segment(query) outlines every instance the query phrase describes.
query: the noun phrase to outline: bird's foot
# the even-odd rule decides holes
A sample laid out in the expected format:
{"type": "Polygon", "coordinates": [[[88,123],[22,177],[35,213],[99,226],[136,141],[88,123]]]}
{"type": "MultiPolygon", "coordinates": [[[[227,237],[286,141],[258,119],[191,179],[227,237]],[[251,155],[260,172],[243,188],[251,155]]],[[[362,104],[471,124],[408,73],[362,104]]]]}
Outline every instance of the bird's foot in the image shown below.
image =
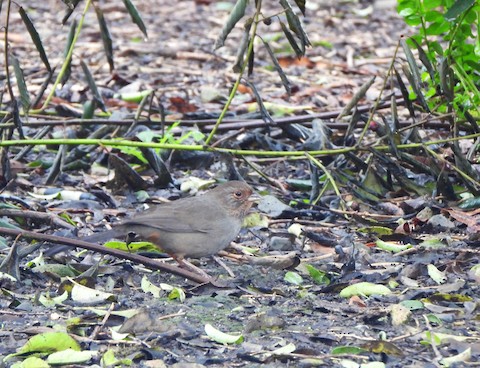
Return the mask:
{"type": "Polygon", "coordinates": [[[205,278],[214,280],[212,279],[214,278],[198,267],[194,265],[188,261],[184,259],[176,259],[180,266],[185,268],[202,276],[205,278]]]}

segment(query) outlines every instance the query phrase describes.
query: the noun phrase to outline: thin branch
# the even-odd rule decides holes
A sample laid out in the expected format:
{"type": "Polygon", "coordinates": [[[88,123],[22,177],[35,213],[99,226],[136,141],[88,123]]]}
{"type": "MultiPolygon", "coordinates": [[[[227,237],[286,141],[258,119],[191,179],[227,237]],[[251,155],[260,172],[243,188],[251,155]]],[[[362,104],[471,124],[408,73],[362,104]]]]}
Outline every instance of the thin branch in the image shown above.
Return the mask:
{"type": "Polygon", "coordinates": [[[155,270],[159,270],[180,276],[201,284],[211,284],[215,286],[222,286],[214,280],[206,278],[202,276],[192,272],[142,256],[125,252],[120,250],[108,248],[100,245],[87,242],[80,239],[73,239],[57,236],[38,233],[31,231],[13,229],[0,227],[0,234],[15,236],[19,236],[30,239],[52,243],[61,244],[73,247],[78,247],[113,256],[118,258],[127,260],[144,265],[149,268],[155,270]]]}

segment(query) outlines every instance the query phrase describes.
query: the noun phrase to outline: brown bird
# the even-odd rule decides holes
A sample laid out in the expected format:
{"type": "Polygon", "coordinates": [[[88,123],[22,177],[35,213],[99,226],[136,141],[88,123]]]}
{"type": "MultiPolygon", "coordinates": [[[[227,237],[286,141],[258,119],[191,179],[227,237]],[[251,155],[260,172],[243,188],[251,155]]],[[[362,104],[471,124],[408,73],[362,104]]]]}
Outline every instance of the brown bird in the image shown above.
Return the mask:
{"type": "Polygon", "coordinates": [[[259,199],[248,184],[240,181],[232,181],[222,184],[202,195],[181,199],[156,206],[121,223],[114,225],[113,229],[86,237],[85,240],[93,242],[103,242],[114,238],[123,239],[129,233],[134,233],[141,239],[151,242],[173,257],[181,263],[184,257],[197,258],[213,255],[226,248],[238,234],[241,228],[243,220],[254,202],[259,199]]]}

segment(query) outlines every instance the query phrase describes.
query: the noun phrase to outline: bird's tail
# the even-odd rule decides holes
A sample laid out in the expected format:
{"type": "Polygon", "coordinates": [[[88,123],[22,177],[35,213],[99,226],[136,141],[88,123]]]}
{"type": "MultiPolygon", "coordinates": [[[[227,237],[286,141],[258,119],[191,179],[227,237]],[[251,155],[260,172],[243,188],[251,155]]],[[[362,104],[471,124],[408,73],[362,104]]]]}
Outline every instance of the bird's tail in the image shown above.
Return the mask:
{"type": "MultiPolygon", "coordinates": [[[[106,231],[95,233],[89,236],[79,238],[80,240],[92,243],[103,243],[115,238],[119,238],[123,234],[119,234],[119,232],[113,229],[106,231]]],[[[63,252],[73,248],[70,246],[62,245],[50,243],[46,243],[50,246],[44,253],[44,255],[50,257],[54,255],[63,252]]]]}
{"type": "Polygon", "coordinates": [[[96,243],[103,243],[113,239],[117,239],[123,235],[114,229],[111,230],[109,230],[95,233],[91,235],[84,237],[80,239],[87,242],[96,243]]]}

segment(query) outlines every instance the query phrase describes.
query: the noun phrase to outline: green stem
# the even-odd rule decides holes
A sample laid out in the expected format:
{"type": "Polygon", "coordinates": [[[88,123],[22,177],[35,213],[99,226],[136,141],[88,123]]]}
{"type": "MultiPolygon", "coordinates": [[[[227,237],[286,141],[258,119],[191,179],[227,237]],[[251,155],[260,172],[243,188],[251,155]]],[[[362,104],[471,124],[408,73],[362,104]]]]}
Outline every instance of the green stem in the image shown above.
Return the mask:
{"type": "Polygon", "coordinates": [[[375,102],[368,119],[357,141],[356,147],[360,145],[367,132],[370,127],[370,124],[374,117],[374,113],[377,109],[380,104],[382,96],[387,84],[388,80],[390,75],[391,77],[394,64],[400,45],[400,39],[398,42],[388,70],[381,89],[379,94],[375,102]]]}
{"type": "Polygon", "coordinates": [[[257,0],[257,6],[255,15],[255,19],[253,23],[249,45],[245,59],[236,81],[231,91],[228,99],[215,125],[204,143],[208,146],[215,134],[219,126],[223,120],[236,94],[247,65],[251,55],[253,51],[254,43],[255,38],[261,12],[260,12],[262,0],[257,0]]]}
{"type": "MultiPolygon", "coordinates": [[[[252,150],[232,149],[216,147],[209,147],[205,145],[189,145],[145,142],[139,142],[124,140],[74,139],[32,139],[28,140],[6,140],[0,142],[0,147],[12,146],[59,145],[95,145],[115,147],[123,146],[136,147],[198,151],[219,152],[242,156],[247,155],[251,155],[269,157],[304,157],[308,154],[312,156],[318,156],[337,155],[351,152],[368,151],[372,148],[368,146],[362,147],[345,147],[341,148],[311,151],[264,151],[252,150]]],[[[401,144],[397,145],[398,149],[424,148],[425,146],[440,145],[450,142],[468,139],[475,139],[480,137],[480,132],[466,136],[449,138],[420,143],[415,143],[401,144]]],[[[374,147],[377,151],[387,151],[392,148],[388,145],[374,147]]]]}
{"type": "Polygon", "coordinates": [[[11,0],[9,0],[7,4],[5,30],[4,42],[5,62],[5,69],[7,88],[11,101],[14,102],[15,98],[12,87],[11,82],[9,67],[9,58],[8,56],[9,52],[8,41],[9,23],[11,8],[11,0]]]}
{"type": "Polygon", "coordinates": [[[452,54],[453,43],[456,41],[458,42],[456,38],[458,37],[456,35],[459,30],[465,18],[472,8],[471,6],[470,9],[466,11],[462,14],[460,18],[455,21],[456,23],[454,29],[449,32],[450,41],[449,42],[447,50],[448,52],[447,54],[448,58],[451,58],[452,54]]]}
{"type": "Polygon", "coordinates": [[[43,105],[40,109],[36,110],[31,110],[31,114],[39,113],[46,109],[48,105],[56,93],[56,89],[67,69],[72,57],[74,48],[78,39],[88,10],[90,6],[92,0],[87,0],[84,10],[81,17],[75,34],[67,54],[61,70],[55,81],[53,85],[50,93],[47,97],[43,105]]]}
{"type": "MultiPolygon", "coordinates": [[[[336,182],[331,174],[321,162],[314,157],[309,153],[305,152],[306,157],[313,163],[317,166],[322,169],[326,176],[328,180],[331,184],[336,195],[339,197],[342,210],[346,210],[345,204],[342,198],[341,194],[337,185],[336,182]]],[[[328,184],[328,182],[325,182],[325,188],[328,184]]]]}
{"type": "Polygon", "coordinates": [[[472,108],[476,109],[477,113],[479,112],[478,107],[475,103],[475,101],[480,101],[480,93],[478,89],[472,79],[460,64],[452,64],[451,67],[454,72],[462,85],[465,91],[465,96],[467,96],[471,102],[472,108]],[[469,92],[475,96],[475,98],[473,98],[467,93],[469,92]]]}
{"type": "Polygon", "coordinates": [[[427,147],[425,147],[425,150],[438,160],[442,162],[447,165],[455,171],[466,180],[469,181],[476,186],[479,186],[480,184],[479,182],[460,169],[455,165],[452,163],[448,161],[443,157],[427,147]]]}

